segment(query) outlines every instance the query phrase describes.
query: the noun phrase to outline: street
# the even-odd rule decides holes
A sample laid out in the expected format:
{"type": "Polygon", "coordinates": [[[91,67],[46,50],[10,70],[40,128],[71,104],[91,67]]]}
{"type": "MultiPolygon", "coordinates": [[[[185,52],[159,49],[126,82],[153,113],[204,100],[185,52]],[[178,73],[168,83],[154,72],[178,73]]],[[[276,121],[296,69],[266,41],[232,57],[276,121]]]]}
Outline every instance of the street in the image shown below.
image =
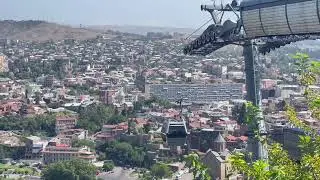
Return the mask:
{"type": "Polygon", "coordinates": [[[107,180],[136,180],[137,178],[130,175],[133,171],[134,170],[124,170],[123,168],[119,167],[115,167],[113,171],[113,173],[104,172],[99,174],[97,177],[100,178],[107,180]]]}

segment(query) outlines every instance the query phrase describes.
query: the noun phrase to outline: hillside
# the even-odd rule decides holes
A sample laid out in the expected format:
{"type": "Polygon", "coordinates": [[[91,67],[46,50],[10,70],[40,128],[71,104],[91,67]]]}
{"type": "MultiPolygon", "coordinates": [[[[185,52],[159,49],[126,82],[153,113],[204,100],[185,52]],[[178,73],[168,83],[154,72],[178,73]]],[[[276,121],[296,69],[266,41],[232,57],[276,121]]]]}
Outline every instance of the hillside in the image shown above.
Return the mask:
{"type": "Polygon", "coordinates": [[[14,39],[32,41],[43,41],[52,40],[73,39],[77,39],[81,40],[93,38],[100,34],[98,31],[96,31],[85,29],[75,28],[68,26],[45,22],[43,21],[34,21],[30,20],[26,21],[18,21],[7,20],[3,21],[0,21],[0,39],[14,39]]]}
{"type": "MultiPolygon", "coordinates": [[[[119,31],[120,32],[137,34],[141,35],[145,35],[149,32],[160,32],[164,33],[168,32],[169,33],[173,33],[175,32],[189,34],[193,32],[194,30],[195,29],[187,28],[183,28],[165,27],[160,27],[144,26],[140,26],[124,25],[120,26],[114,25],[104,25],[102,26],[88,26],[88,28],[93,29],[106,31],[107,30],[119,31]]],[[[200,31],[195,34],[201,34],[202,31],[200,31]]]]}

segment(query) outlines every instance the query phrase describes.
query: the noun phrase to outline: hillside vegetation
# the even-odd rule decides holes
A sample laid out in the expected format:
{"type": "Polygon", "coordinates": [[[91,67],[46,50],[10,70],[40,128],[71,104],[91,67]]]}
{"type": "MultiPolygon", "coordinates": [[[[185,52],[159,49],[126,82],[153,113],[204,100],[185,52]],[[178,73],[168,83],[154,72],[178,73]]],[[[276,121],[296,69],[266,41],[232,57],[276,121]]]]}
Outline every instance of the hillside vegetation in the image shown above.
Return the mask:
{"type": "Polygon", "coordinates": [[[97,32],[99,31],[95,31],[81,28],[74,28],[70,26],[56,24],[43,21],[35,21],[31,20],[25,21],[20,21],[6,20],[4,21],[0,21],[0,38],[3,39],[24,40],[31,41],[44,41],[53,40],[53,41],[65,39],[75,39],[82,40],[94,38],[101,33],[97,32]]]}

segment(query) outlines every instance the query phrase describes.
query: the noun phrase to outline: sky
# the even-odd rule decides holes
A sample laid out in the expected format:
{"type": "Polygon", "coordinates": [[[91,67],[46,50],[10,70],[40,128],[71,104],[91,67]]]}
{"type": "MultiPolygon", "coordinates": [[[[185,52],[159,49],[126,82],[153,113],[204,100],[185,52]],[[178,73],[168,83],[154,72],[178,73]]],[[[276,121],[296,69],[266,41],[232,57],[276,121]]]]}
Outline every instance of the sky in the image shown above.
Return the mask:
{"type": "Polygon", "coordinates": [[[44,20],[63,24],[74,25],[129,25],[152,26],[175,27],[192,28],[196,28],[200,26],[205,22],[210,19],[209,13],[200,11],[200,5],[213,3],[211,1],[199,0],[0,0],[0,19],[21,20],[44,20]]]}

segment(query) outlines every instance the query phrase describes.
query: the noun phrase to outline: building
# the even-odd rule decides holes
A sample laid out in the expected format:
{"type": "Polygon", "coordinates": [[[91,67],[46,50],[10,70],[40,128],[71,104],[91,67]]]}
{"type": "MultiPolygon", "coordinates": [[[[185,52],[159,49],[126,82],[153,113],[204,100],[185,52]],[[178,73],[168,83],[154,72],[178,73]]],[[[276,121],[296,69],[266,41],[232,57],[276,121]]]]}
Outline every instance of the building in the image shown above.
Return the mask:
{"type": "Polygon", "coordinates": [[[265,89],[273,89],[277,84],[277,80],[267,79],[263,79],[261,80],[262,86],[262,88],[265,89]]]}
{"type": "Polygon", "coordinates": [[[301,87],[298,85],[278,85],[276,88],[275,93],[275,97],[281,97],[285,99],[291,98],[290,97],[290,95],[297,93],[301,94],[301,87]]]}
{"type": "Polygon", "coordinates": [[[113,105],[115,103],[122,105],[125,101],[125,95],[123,89],[124,88],[118,88],[116,89],[101,90],[99,96],[100,101],[107,105],[113,105]]]}
{"type": "Polygon", "coordinates": [[[48,76],[44,78],[43,86],[46,87],[52,87],[55,79],[53,75],[48,75],[48,76]]]}
{"type": "Polygon", "coordinates": [[[25,140],[26,140],[25,138],[10,131],[0,131],[0,147],[2,150],[2,158],[8,158],[19,159],[24,157],[25,153],[26,145],[25,140]]]}
{"type": "Polygon", "coordinates": [[[284,128],[283,131],[283,148],[288,151],[289,155],[294,158],[296,159],[300,159],[299,157],[301,156],[301,152],[300,148],[296,148],[299,146],[300,142],[300,136],[304,136],[305,134],[303,130],[296,128],[284,128]]]}
{"type": "Polygon", "coordinates": [[[6,72],[10,71],[9,70],[8,63],[8,58],[4,55],[0,53],[0,71],[1,73],[6,72]]]}
{"type": "Polygon", "coordinates": [[[201,152],[205,152],[209,149],[213,149],[214,147],[214,141],[218,136],[220,134],[225,134],[226,132],[225,130],[207,129],[202,129],[200,130],[192,130],[190,133],[189,137],[190,147],[191,149],[200,150],[201,152]]]}
{"type": "Polygon", "coordinates": [[[91,162],[95,161],[96,157],[94,153],[90,152],[91,151],[87,148],[79,148],[71,147],[67,145],[61,144],[53,144],[55,143],[48,145],[43,151],[43,162],[44,164],[48,164],[66,160],[69,160],[73,158],[77,158],[85,160],[91,162]]]}
{"type": "Polygon", "coordinates": [[[42,151],[46,146],[48,143],[48,141],[44,140],[43,140],[39,137],[35,136],[31,136],[26,138],[28,139],[25,141],[26,145],[26,149],[25,156],[26,159],[38,159],[42,157],[42,151]]]}
{"type": "Polygon", "coordinates": [[[15,100],[5,100],[7,101],[2,101],[0,105],[0,115],[8,115],[12,113],[19,113],[20,110],[22,106],[22,102],[15,100]]]}
{"type": "Polygon", "coordinates": [[[212,179],[219,179],[221,180],[228,179],[228,176],[232,173],[231,169],[231,165],[228,161],[228,158],[230,155],[229,151],[226,148],[226,142],[220,133],[217,136],[214,141],[214,146],[213,150],[211,149],[208,150],[205,155],[202,159],[202,162],[208,167],[208,171],[212,179]]]}
{"type": "Polygon", "coordinates": [[[172,102],[175,102],[183,97],[185,103],[210,103],[220,101],[227,101],[235,99],[243,99],[243,84],[236,84],[238,83],[231,84],[225,83],[223,84],[148,84],[146,87],[146,93],[149,97],[151,96],[155,96],[159,98],[168,100],[172,102]]]}
{"type": "Polygon", "coordinates": [[[58,141],[63,144],[65,144],[71,146],[73,141],[78,140],[87,139],[88,137],[88,130],[80,129],[69,129],[65,130],[61,130],[57,136],[54,138],[58,141]]]}
{"type": "Polygon", "coordinates": [[[59,136],[61,136],[69,138],[75,140],[75,139],[79,140],[83,139],[87,139],[88,135],[88,130],[82,129],[67,129],[69,130],[64,130],[60,132],[59,136]]]}
{"type": "Polygon", "coordinates": [[[66,115],[57,115],[56,118],[56,129],[57,135],[60,131],[69,129],[73,129],[75,128],[77,123],[78,117],[73,115],[70,116],[66,115]]]}
{"type": "Polygon", "coordinates": [[[126,133],[128,130],[128,125],[123,123],[121,123],[117,125],[103,125],[102,130],[94,135],[96,142],[102,142],[102,143],[115,140],[119,138],[122,133],[126,133]]]}

